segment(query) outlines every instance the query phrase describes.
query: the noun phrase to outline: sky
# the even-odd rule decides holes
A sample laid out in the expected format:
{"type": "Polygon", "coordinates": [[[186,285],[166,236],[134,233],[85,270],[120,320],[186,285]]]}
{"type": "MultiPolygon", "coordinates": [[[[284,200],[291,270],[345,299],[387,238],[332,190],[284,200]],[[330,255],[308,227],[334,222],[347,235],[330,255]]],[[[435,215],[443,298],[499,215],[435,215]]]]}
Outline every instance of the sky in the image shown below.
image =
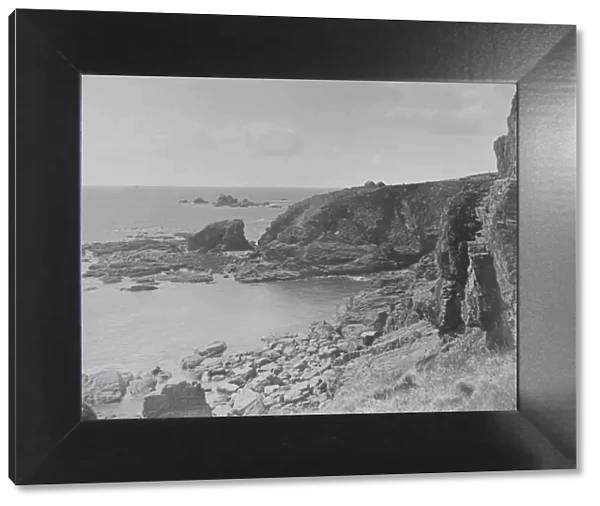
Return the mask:
{"type": "Polygon", "coordinates": [[[507,131],[506,120],[516,86],[510,84],[358,82],[183,78],[84,76],[82,113],[83,159],[83,184],[115,186],[263,186],[335,188],[362,185],[367,179],[393,184],[437,180],[496,170],[493,140],[507,131]]]}

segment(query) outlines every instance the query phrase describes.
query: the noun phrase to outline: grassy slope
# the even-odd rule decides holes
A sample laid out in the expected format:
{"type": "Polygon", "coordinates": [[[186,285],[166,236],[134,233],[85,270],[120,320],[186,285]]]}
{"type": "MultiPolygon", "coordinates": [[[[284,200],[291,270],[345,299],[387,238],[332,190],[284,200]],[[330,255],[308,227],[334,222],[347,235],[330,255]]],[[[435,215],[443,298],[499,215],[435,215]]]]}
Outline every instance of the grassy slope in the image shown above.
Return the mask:
{"type": "Polygon", "coordinates": [[[333,399],[321,412],[331,413],[370,412],[468,411],[485,410],[516,410],[516,354],[512,352],[504,354],[491,353],[486,350],[483,336],[478,329],[470,332],[445,351],[441,351],[439,338],[435,329],[427,324],[420,323],[396,332],[402,338],[410,342],[398,349],[375,357],[365,357],[350,363],[340,378],[340,383],[333,399]]]}

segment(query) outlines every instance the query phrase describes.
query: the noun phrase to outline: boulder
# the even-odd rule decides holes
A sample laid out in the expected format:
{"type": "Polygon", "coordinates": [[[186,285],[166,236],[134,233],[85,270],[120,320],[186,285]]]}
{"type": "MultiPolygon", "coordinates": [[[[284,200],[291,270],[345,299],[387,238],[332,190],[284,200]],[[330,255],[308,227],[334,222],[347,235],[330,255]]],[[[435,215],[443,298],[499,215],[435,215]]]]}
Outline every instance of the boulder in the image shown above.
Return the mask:
{"type": "Polygon", "coordinates": [[[292,403],[296,403],[305,399],[309,397],[310,391],[308,384],[309,383],[305,381],[296,384],[288,391],[284,395],[283,402],[287,404],[292,403]]]}
{"type": "Polygon", "coordinates": [[[215,341],[208,344],[198,348],[194,349],[194,354],[203,357],[207,358],[212,357],[219,357],[225,352],[227,348],[227,344],[223,341],[215,341]]]}
{"type": "Polygon", "coordinates": [[[308,337],[312,340],[333,340],[337,339],[341,336],[337,331],[331,324],[324,320],[317,322],[313,322],[310,326],[308,337]]]}
{"type": "Polygon", "coordinates": [[[245,226],[241,219],[219,221],[209,224],[205,228],[188,239],[188,248],[192,251],[198,250],[203,251],[208,251],[216,248],[220,248],[225,251],[244,251],[253,249],[245,236],[244,230],[245,226]]]}
{"type": "Polygon", "coordinates": [[[222,364],[223,362],[223,358],[216,356],[212,357],[200,357],[203,358],[202,366],[206,368],[211,369],[211,374],[219,374],[219,371],[223,370],[222,364]]]}
{"type": "Polygon", "coordinates": [[[262,372],[256,376],[252,381],[252,387],[258,390],[262,391],[266,386],[271,385],[282,385],[282,380],[278,376],[270,372],[262,372]]]}
{"type": "Polygon", "coordinates": [[[238,391],[239,390],[239,386],[231,383],[223,383],[217,386],[217,391],[223,393],[227,395],[231,395],[238,391]]]}
{"type": "Polygon", "coordinates": [[[259,398],[247,408],[244,412],[244,416],[256,416],[265,414],[268,410],[264,404],[261,398],[259,398]]]}
{"type": "Polygon", "coordinates": [[[182,370],[190,370],[195,369],[200,366],[205,359],[205,357],[195,354],[193,354],[182,358],[180,362],[180,366],[182,370]]]}
{"type": "Polygon", "coordinates": [[[276,384],[272,384],[274,385],[268,385],[264,387],[264,391],[265,395],[269,396],[273,394],[275,392],[280,389],[280,386],[276,384]]]}
{"type": "Polygon", "coordinates": [[[207,404],[204,390],[198,382],[179,381],[181,382],[166,383],[162,388],[160,393],[152,393],[145,396],[143,406],[142,415],[146,418],[166,418],[177,417],[181,418],[196,417],[212,417],[212,412],[211,407],[207,404]]]}
{"type": "Polygon", "coordinates": [[[84,374],[82,384],[82,395],[84,403],[91,405],[91,406],[103,404],[112,404],[120,402],[125,395],[128,387],[133,378],[133,374],[112,369],[105,369],[92,374],[84,374]]]}
{"type": "Polygon", "coordinates": [[[225,404],[223,404],[215,407],[212,412],[214,417],[224,417],[233,416],[234,414],[233,409],[229,406],[225,404]]]}
{"type": "Polygon", "coordinates": [[[143,396],[155,390],[158,382],[157,376],[150,372],[135,376],[129,384],[127,388],[127,397],[136,397],[143,396]]]}
{"type": "Polygon", "coordinates": [[[377,315],[373,324],[373,330],[383,332],[388,319],[389,315],[387,311],[379,311],[377,315]]]}
{"type": "Polygon", "coordinates": [[[233,396],[233,409],[235,413],[239,415],[243,415],[256,401],[260,399],[260,394],[248,388],[244,388],[238,392],[233,396]]]}
{"type": "Polygon", "coordinates": [[[363,341],[364,346],[371,346],[375,340],[377,338],[381,336],[383,332],[379,331],[366,331],[368,332],[363,332],[361,335],[362,343],[363,341]]]}

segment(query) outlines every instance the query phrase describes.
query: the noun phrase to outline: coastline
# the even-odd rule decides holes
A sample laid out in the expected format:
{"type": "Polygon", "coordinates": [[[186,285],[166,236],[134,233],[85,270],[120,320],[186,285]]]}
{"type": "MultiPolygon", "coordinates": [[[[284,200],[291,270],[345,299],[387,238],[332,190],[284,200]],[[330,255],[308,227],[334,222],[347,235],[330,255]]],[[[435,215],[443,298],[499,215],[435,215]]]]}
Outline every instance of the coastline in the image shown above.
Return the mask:
{"type": "Polygon", "coordinates": [[[214,283],[215,274],[230,277],[237,283],[269,283],[327,275],[370,276],[370,286],[346,302],[330,320],[314,321],[305,332],[272,337],[256,351],[227,354],[228,343],[218,340],[197,348],[181,359],[182,380],[159,367],[137,375],[113,370],[83,376],[82,409],[94,418],[93,405],[118,404],[125,398],[143,398],[140,416],[147,418],[214,416],[248,416],[329,412],[516,410],[516,234],[517,230],[516,107],[515,99],[507,121],[508,133],[496,140],[497,172],[450,180],[404,185],[371,184],[313,196],[292,204],[271,222],[255,244],[246,240],[244,222],[238,218],[212,222],[196,233],[83,245],[83,252],[94,258],[83,274],[108,284],[129,280],[127,291],[156,291],[165,283],[214,283]]]}

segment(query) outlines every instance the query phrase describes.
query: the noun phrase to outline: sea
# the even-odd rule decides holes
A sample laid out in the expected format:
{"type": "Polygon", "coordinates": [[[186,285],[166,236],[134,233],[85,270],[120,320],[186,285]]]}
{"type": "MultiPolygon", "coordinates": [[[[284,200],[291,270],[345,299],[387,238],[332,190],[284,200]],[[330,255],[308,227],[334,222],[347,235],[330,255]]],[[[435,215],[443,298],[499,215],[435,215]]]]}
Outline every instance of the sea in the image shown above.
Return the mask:
{"type": "MultiPolygon", "coordinates": [[[[217,275],[213,284],[161,284],[159,290],[133,293],[119,290],[128,283],[105,285],[88,277],[83,280],[82,303],[82,363],[84,373],[111,367],[133,372],[148,371],[158,366],[177,374],[181,357],[192,353],[194,348],[216,340],[226,341],[228,348],[227,353],[250,351],[262,347],[264,337],[307,331],[311,322],[331,318],[347,298],[366,288],[368,281],[359,277],[328,277],[305,280],[245,284],[217,275]]],[[[257,240],[272,220],[291,204],[316,194],[328,192],[331,188],[280,188],[104,187],[83,186],[82,195],[82,242],[103,242],[127,239],[142,234],[170,234],[178,232],[196,232],[213,221],[237,218],[244,220],[248,240],[257,240]],[[222,193],[257,202],[269,201],[282,207],[235,208],[179,204],[180,200],[202,197],[212,203],[222,193]]]]}

